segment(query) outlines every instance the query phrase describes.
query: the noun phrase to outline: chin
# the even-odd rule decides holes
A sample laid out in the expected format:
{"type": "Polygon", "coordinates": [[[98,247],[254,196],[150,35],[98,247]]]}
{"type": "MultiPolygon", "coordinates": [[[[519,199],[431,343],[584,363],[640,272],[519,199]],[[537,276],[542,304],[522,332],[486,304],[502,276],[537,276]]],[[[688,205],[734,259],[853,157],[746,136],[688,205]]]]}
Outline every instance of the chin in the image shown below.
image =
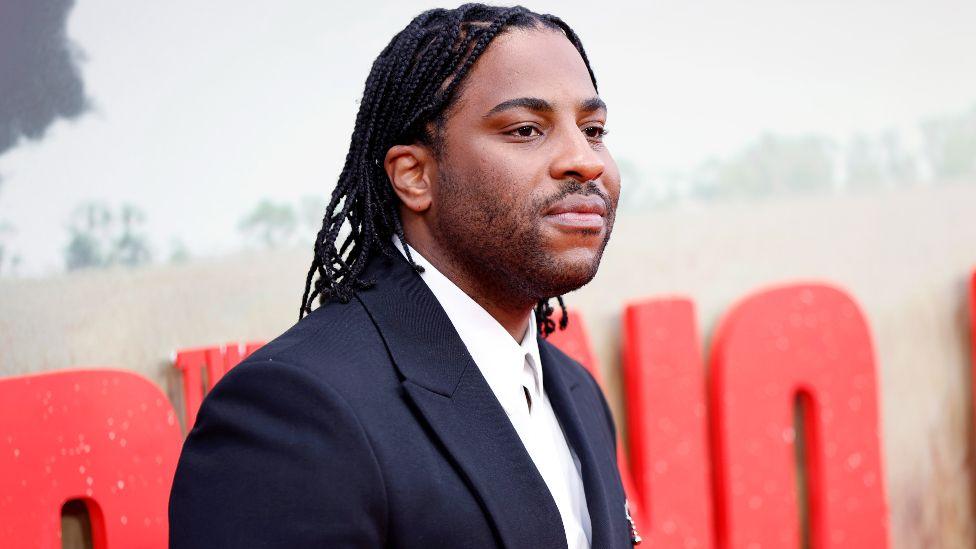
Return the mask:
{"type": "Polygon", "coordinates": [[[543,297],[550,297],[564,294],[575,290],[590,282],[597,273],[603,250],[593,250],[586,248],[576,248],[563,253],[551,255],[545,278],[543,297]]]}

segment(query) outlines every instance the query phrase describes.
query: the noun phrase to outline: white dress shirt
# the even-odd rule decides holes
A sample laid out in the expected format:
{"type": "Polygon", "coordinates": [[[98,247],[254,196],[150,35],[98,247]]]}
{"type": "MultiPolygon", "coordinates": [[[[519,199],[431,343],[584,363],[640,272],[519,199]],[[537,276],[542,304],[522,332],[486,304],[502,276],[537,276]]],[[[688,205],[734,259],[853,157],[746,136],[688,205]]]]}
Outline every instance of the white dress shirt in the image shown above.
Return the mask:
{"type": "MultiPolygon", "coordinates": [[[[425,271],[420,275],[447,314],[474,361],[504,410],[546,484],[558,508],[570,549],[589,549],[591,544],[591,524],[581,477],[580,462],[575,452],[570,448],[545,391],[536,333],[534,311],[530,316],[527,329],[520,343],[483,308],[411,247],[411,256],[425,271]]],[[[398,239],[394,238],[395,247],[403,254],[403,249],[398,239]]]]}

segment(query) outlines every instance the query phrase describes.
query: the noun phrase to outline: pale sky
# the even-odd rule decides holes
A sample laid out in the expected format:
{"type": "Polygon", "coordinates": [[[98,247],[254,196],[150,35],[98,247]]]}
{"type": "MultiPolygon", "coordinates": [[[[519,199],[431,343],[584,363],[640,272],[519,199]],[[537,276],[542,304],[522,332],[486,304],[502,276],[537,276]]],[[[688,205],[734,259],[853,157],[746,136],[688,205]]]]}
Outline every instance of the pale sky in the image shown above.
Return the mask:
{"type": "MultiPolygon", "coordinates": [[[[25,142],[0,156],[0,217],[17,228],[8,245],[23,257],[21,274],[33,276],[62,271],[69,213],[83,201],[129,202],[143,208],[156,257],[166,259],[172,237],[183,239],[192,254],[222,253],[242,245],[236,223],[263,197],[295,203],[302,195],[328,195],[342,165],[366,73],[378,52],[412,16],[435,4],[419,2],[208,1],[135,2],[79,0],[69,18],[68,34],[85,56],[79,67],[93,108],[73,122],[56,121],[41,142],[25,142]]],[[[842,141],[856,131],[909,130],[932,115],[965,111],[976,104],[976,2],[943,0],[794,2],[765,0],[736,2],[670,0],[634,3],[524,2],[532,10],[556,13],[576,29],[587,49],[609,111],[607,144],[617,157],[628,160],[649,177],[687,169],[710,157],[732,154],[765,131],[785,134],[820,133],[842,141]]]]}

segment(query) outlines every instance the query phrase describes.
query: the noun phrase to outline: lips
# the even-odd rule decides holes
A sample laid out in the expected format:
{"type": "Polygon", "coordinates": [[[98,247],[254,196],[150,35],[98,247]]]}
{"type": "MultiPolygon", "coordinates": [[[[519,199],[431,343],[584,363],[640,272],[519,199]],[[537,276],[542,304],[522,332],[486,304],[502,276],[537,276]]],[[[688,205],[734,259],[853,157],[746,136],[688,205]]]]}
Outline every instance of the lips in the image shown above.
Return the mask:
{"type": "Polygon", "coordinates": [[[547,219],[568,229],[598,229],[603,228],[607,211],[606,204],[601,197],[594,195],[570,195],[553,204],[544,214],[547,219]]]}

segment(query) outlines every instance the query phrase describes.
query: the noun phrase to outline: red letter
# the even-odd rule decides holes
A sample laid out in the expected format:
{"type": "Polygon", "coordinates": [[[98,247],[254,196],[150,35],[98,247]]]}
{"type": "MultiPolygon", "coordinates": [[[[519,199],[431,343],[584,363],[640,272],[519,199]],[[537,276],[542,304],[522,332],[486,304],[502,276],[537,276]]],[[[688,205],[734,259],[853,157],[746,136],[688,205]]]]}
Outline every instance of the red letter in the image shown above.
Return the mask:
{"type": "Polygon", "coordinates": [[[0,538],[4,547],[60,547],[61,507],[67,500],[80,499],[86,503],[91,521],[93,544],[96,549],[137,547],[165,549],[168,537],[167,503],[182,438],[173,408],[158,387],[140,376],[120,370],[71,370],[0,379],[0,538]]]}
{"type": "Polygon", "coordinates": [[[687,299],[659,299],[636,303],[627,307],[624,318],[624,382],[631,461],[635,484],[643,505],[645,524],[650,528],[642,533],[651,548],[712,548],[712,504],[709,483],[704,369],[697,335],[693,304],[687,299]]]}
{"type": "Polygon", "coordinates": [[[195,422],[197,412],[204,397],[202,373],[205,369],[207,373],[207,390],[212,389],[219,379],[240,362],[264,344],[259,342],[247,342],[242,355],[240,343],[229,343],[225,345],[183,350],[177,352],[174,364],[181,373],[183,385],[184,415],[187,431],[191,429],[195,422]]]}
{"type": "MultiPolygon", "coordinates": [[[[973,395],[976,395],[976,270],[974,270],[971,277],[970,300],[971,324],[972,365],[973,395]]],[[[976,398],[974,398],[974,410],[976,410],[976,398]]]]}
{"type": "Polygon", "coordinates": [[[720,325],[711,356],[712,424],[718,539],[721,547],[744,548],[801,547],[794,438],[794,405],[798,397],[808,405],[804,425],[807,462],[810,539],[812,547],[887,548],[887,515],[882,472],[875,361],[868,328],[857,305],[843,291],[823,285],[795,285],[760,292],[738,304],[720,325]]]}

